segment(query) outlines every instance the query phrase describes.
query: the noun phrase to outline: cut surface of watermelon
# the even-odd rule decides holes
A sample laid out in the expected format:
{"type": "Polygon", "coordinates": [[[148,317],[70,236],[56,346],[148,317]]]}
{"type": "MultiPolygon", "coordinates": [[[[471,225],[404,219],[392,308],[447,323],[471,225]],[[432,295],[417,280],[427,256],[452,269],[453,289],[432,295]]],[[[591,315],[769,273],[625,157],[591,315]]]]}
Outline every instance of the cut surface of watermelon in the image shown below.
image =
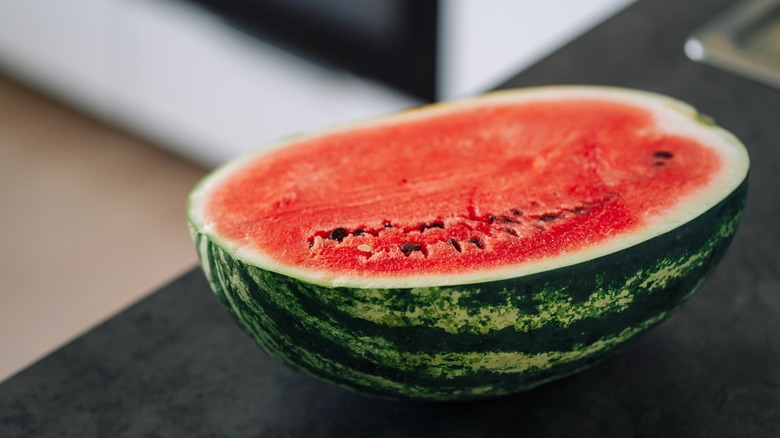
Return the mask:
{"type": "Polygon", "coordinates": [[[321,285],[360,287],[408,287],[456,284],[511,278],[585,261],[623,249],[671,230],[709,210],[744,181],[749,158],[736,138],[702,118],[692,108],[675,100],[649,93],[602,87],[550,87],[497,93],[473,100],[435,105],[368,122],[295,138],[246,156],[215,171],[191,195],[188,213],[193,226],[237,257],[259,267],[321,285]]]}

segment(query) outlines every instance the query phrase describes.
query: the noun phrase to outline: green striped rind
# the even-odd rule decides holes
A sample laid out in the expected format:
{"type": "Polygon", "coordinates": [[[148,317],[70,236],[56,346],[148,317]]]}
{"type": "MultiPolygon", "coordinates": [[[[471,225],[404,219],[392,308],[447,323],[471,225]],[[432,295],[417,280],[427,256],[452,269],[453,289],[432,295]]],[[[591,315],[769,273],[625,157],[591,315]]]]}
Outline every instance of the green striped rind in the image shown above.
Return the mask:
{"type": "Polygon", "coordinates": [[[676,229],[635,246],[591,261],[514,279],[456,286],[401,289],[363,289],[319,286],[249,265],[221,248],[191,224],[191,229],[205,274],[218,298],[240,325],[268,354],[304,373],[341,386],[377,396],[439,400],[476,398],[522,391],[586,368],[615,352],[628,341],[666,318],[696,291],[724,253],[737,228],[746,199],[747,178],[738,189],[706,213],[676,229]]]}

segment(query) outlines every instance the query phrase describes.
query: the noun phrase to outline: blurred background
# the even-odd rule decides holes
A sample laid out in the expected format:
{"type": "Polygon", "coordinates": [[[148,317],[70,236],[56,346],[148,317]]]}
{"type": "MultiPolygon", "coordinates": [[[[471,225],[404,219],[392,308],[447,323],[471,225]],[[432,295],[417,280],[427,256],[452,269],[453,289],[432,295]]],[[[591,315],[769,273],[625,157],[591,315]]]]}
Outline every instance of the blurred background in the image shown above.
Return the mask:
{"type": "Polygon", "coordinates": [[[0,234],[0,274],[0,381],[196,265],[184,218],[184,201],[190,189],[208,170],[238,154],[300,132],[374,116],[433,101],[463,97],[488,91],[628,5],[633,0],[557,0],[551,3],[528,0],[194,0],[3,0],[0,4],[0,234]]]}

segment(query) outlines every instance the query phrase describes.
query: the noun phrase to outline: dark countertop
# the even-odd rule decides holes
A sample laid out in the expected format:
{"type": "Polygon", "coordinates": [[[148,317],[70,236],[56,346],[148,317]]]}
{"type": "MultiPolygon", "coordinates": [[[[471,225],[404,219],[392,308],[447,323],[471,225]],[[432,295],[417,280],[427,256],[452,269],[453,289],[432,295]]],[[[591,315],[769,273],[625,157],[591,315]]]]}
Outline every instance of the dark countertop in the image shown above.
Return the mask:
{"type": "Polygon", "coordinates": [[[518,395],[475,402],[451,403],[394,402],[363,397],[304,377],[271,360],[242,333],[212,295],[201,272],[195,269],[0,385],[0,436],[112,436],[261,436],[265,437],[336,436],[342,437],[475,436],[667,436],[671,437],[780,436],[780,251],[778,177],[780,166],[780,91],[686,59],[681,48],[688,33],[732,2],[724,0],[645,0],[639,2],[506,83],[503,87],[574,83],[618,85],[657,91],[689,102],[734,133],[749,147],[752,163],[748,204],[741,226],[729,252],[711,278],[682,310],[621,354],[585,372],[518,395]]]}

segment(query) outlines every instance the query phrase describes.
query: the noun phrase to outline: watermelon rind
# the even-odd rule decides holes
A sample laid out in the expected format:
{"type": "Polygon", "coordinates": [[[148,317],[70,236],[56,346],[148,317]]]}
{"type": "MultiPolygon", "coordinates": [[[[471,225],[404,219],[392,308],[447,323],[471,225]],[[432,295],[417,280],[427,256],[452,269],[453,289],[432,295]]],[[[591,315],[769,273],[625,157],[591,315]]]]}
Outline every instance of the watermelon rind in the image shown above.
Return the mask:
{"type": "Polygon", "coordinates": [[[212,225],[205,222],[202,206],[210,190],[246,163],[302,137],[251,153],[212,172],[193,191],[188,201],[188,223],[203,270],[215,295],[245,332],[274,358],[309,376],[366,394],[383,397],[431,400],[462,400],[521,392],[592,366],[625,347],[627,343],[668,317],[696,292],[722,257],[737,229],[747,197],[749,159],[746,150],[735,137],[699,115],[692,107],[667,97],[640,91],[603,87],[561,86],[501,92],[470,100],[432,106],[329,131],[393,123],[456,110],[466,105],[587,97],[627,102],[652,110],[662,131],[694,138],[716,150],[726,164],[704,192],[680,202],[676,210],[646,228],[579,252],[522,265],[449,275],[352,277],[281,265],[269,256],[219,237],[212,225]]]}

